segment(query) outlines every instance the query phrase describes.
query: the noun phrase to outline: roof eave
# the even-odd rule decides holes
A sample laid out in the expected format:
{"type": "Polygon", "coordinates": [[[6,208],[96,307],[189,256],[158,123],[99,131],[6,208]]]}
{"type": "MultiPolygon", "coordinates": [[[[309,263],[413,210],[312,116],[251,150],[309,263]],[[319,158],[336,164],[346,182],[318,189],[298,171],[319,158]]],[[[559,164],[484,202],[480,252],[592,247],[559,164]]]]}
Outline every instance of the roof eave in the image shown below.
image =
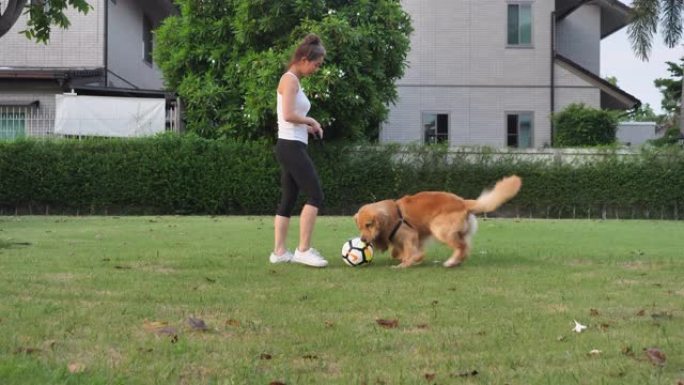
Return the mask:
{"type": "Polygon", "coordinates": [[[605,80],[564,56],[556,53],[555,58],[555,62],[572,73],[600,89],[602,93],[614,99],[619,108],[626,110],[634,109],[641,106],[641,101],[632,95],[605,80]]]}

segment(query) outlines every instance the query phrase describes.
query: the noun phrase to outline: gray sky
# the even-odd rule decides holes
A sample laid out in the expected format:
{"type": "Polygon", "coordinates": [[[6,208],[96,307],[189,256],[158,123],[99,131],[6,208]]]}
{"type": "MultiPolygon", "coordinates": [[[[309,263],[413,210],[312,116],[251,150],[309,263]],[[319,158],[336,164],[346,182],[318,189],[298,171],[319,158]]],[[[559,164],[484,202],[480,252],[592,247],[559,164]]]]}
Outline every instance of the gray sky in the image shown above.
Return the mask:
{"type": "MultiPolygon", "coordinates": [[[[601,77],[613,76],[617,78],[619,87],[639,99],[644,104],[649,103],[656,113],[662,113],[661,104],[662,95],[653,83],[654,79],[669,77],[666,61],[677,62],[684,54],[684,46],[680,45],[673,48],[666,47],[660,34],[655,36],[651,53],[647,62],[642,61],[636,57],[632,49],[626,32],[628,27],[624,28],[603,39],[601,43],[601,77]]],[[[620,0],[625,3],[630,5],[632,1],[620,0]]]]}

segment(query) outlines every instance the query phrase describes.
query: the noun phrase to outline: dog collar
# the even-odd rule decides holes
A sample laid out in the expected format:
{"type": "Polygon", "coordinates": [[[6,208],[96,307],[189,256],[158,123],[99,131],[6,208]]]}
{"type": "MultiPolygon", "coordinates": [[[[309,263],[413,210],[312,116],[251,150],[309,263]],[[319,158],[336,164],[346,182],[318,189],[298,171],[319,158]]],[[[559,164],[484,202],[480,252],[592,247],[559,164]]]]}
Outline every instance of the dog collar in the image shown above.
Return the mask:
{"type": "Polygon", "coordinates": [[[412,228],[412,227],[404,218],[402,214],[398,204],[395,202],[395,206],[397,207],[397,214],[399,218],[398,222],[396,223],[391,232],[389,236],[389,240],[392,241],[393,238],[396,233],[401,226],[402,224],[406,224],[407,226],[412,228]]]}

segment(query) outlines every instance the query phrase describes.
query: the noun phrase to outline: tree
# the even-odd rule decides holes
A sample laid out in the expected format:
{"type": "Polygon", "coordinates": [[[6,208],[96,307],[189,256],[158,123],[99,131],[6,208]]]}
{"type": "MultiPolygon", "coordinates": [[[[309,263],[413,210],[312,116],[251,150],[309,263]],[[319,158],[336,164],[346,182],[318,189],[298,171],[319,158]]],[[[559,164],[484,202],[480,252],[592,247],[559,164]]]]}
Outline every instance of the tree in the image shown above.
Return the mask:
{"type": "MultiPolygon", "coordinates": [[[[657,32],[659,21],[664,37],[664,42],[669,48],[673,48],[682,42],[684,29],[683,25],[684,19],[684,1],[680,0],[633,0],[632,9],[632,18],[628,30],[633,49],[639,58],[643,60],[647,60],[652,46],[653,36],[657,32]]],[[[680,132],[684,137],[684,117],[683,110],[684,100],[681,96],[684,85],[684,81],[680,88],[680,97],[679,102],[680,106],[679,123],[680,132]]]]}
{"type": "Polygon", "coordinates": [[[646,104],[642,105],[626,114],[621,114],[619,118],[620,121],[625,121],[648,122],[659,122],[660,118],[653,109],[647,102],[646,104]]]}
{"type": "Polygon", "coordinates": [[[569,105],[561,111],[552,116],[554,127],[556,127],[556,134],[554,142],[554,147],[584,147],[602,145],[608,145],[614,143],[618,122],[618,113],[614,111],[603,110],[592,108],[580,103],[574,103],[569,105]]]}
{"type": "Polygon", "coordinates": [[[179,0],[180,15],[166,19],[156,34],[155,59],[162,70],[168,87],[177,91],[184,103],[187,128],[205,137],[231,137],[245,139],[274,137],[276,122],[275,108],[277,84],[295,47],[308,32],[320,35],[327,50],[325,62],[317,73],[303,80],[303,86],[312,103],[311,115],[324,125],[327,138],[360,138],[377,136],[377,126],[388,114],[388,104],[396,100],[397,94],[394,82],[402,76],[406,65],[405,61],[409,48],[410,18],[402,9],[398,0],[279,0],[247,0],[213,1],[179,0]]]}
{"type": "Polygon", "coordinates": [[[3,11],[0,5],[0,37],[6,34],[13,26],[17,21],[20,15],[24,12],[28,14],[27,29],[21,32],[30,39],[32,38],[39,42],[46,43],[49,39],[52,25],[55,25],[65,29],[69,27],[70,23],[64,12],[67,8],[71,7],[86,15],[93,8],[84,0],[41,0],[33,1],[27,6],[27,0],[7,0],[7,5],[3,11]]]}
{"type": "Polygon", "coordinates": [[[680,65],[673,62],[666,62],[671,77],[655,79],[654,82],[655,86],[659,89],[663,96],[661,107],[670,115],[677,115],[681,114],[681,107],[680,103],[682,96],[682,82],[684,66],[684,56],[680,60],[682,64],[680,65]]]}

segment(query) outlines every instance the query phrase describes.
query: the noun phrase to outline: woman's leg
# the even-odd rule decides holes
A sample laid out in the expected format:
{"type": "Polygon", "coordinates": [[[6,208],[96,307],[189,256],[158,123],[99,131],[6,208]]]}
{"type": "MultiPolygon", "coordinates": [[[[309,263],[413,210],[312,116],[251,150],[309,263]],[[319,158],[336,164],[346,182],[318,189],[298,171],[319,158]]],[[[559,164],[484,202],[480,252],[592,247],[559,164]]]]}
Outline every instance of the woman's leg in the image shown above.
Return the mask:
{"type": "Polygon", "coordinates": [[[290,218],[276,214],[274,222],[274,230],[275,234],[274,238],[275,242],[274,249],[273,253],[279,256],[283,254],[287,251],[286,246],[286,241],[287,237],[290,218]]]}
{"type": "Polygon", "coordinates": [[[308,204],[303,207],[300,218],[300,227],[299,240],[298,251],[305,251],[309,250],[313,231],[318,212],[318,207],[308,204]]]}

